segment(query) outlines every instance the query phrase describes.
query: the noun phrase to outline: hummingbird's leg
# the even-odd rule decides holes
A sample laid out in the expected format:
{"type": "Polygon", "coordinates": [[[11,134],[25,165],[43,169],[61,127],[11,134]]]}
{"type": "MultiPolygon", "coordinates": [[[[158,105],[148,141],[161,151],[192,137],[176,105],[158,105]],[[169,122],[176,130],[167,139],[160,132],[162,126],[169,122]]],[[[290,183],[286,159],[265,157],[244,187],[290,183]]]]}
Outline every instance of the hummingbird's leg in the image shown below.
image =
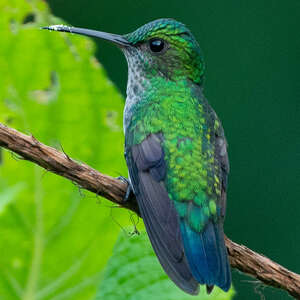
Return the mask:
{"type": "Polygon", "coordinates": [[[116,178],[128,184],[125,196],[124,197],[122,202],[124,202],[124,203],[129,201],[133,196],[134,198],[134,191],[132,185],[130,181],[131,180],[127,178],[122,176],[120,176],[116,178]]]}
{"type": "Polygon", "coordinates": [[[212,291],[214,287],[214,285],[206,285],[206,290],[207,294],[210,294],[212,291]]]}

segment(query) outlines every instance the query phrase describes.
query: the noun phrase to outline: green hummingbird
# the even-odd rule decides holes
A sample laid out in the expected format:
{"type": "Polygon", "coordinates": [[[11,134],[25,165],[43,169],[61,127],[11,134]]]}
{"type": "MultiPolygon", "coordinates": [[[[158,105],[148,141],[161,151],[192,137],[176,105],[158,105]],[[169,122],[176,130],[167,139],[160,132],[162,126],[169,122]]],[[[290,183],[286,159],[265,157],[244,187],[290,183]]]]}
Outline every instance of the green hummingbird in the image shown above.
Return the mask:
{"type": "Polygon", "coordinates": [[[183,24],[172,19],[161,19],[148,23],[130,34],[118,35],[93,30],[57,25],[49,26],[44,29],[75,33],[99,38],[113,42],[123,51],[128,63],[128,72],[127,95],[124,111],[125,157],[129,172],[129,183],[136,197],[142,218],[154,250],[164,270],[178,287],[190,294],[198,294],[200,284],[205,284],[209,294],[216,285],[225,291],[229,290],[231,283],[231,274],[224,239],[223,225],[225,216],[227,179],[229,168],[227,149],[227,144],[222,126],[216,114],[207,101],[203,93],[204,63],[200,47],[189,29],[183,24]]]}

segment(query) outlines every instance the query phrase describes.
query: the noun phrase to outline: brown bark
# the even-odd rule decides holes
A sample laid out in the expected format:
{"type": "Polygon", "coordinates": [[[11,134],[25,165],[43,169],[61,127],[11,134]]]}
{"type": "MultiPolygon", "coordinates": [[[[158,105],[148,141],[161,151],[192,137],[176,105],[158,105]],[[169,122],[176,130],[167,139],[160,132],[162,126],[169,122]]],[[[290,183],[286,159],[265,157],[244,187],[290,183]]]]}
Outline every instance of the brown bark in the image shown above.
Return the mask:
{"type": "Polygon", "coordinates": [[[235,268],[242,272],[254,277],[262,282],[267,285],[286,290],[290,295],[297,299],[300,299],[300,275],[290,271],[282,266],[274,262],[268,258],[263,255],[259,254],[255,252],[243,245],[240,245],[232,241],[226,236],[225,241],[229,255],[230,263],[232,268],[235,268]]]}
{"type": "MultiPolygon", "coordinates": [[[[75,161],[66,154],[43,144],[37,140],[32,136],[25,135],[0,123],[0,146],[1,146],[18,154],[24,159],[39,165],[45,169],[68,179],[77,184],[83,188],[102,196],[115,203],[139,214],[137,205],[134,199],[125,203],[122,201],[126,192],[127,186],[124,182],[99,172],[89,166],[75,161]]],[[[256,278],[267,285],[286,290],[291,295],[296,299],[300,299],[300,275],[290,271],[266,257],[257,253],[242,245],[237,244],[226,237],[226,245],[228,250],[231,266],[243,272],[256,278]]]]}

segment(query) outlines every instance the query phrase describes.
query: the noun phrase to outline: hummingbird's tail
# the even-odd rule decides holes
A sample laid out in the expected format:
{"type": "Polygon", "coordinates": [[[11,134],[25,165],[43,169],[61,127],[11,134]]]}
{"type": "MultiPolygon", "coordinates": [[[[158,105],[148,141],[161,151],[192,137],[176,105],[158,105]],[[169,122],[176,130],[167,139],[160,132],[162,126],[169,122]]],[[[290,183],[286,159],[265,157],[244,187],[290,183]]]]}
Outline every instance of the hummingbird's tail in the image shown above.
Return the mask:
{"type": "Polygon", "coordinates": [[[183,219],[181,222],[181,231],[184,244],[185,252],[193,277],[201,284],[205,284],[210,287],[216,285],[225,291],[229,290],[231,283],[231,274],[228,260],[227,251],[224,240],[223,226],[219,223],[214,223],[211,221],[207,224],[203,231],[199,233],[190,228],[190,227],[183,219]]]}

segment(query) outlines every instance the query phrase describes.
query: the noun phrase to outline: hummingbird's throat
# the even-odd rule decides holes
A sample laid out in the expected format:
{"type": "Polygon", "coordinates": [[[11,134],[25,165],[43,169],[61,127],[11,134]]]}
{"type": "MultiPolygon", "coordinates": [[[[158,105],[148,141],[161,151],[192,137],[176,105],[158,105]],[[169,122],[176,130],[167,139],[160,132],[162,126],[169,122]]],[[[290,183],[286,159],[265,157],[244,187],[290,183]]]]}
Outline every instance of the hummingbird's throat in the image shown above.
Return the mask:
{"type": "Polygon", "coordinates": [[[138,100],[134,98],[140,98],[143,93],[149,84],[149,80],[151,76],[150,77],[149,71],[146,67],[150,65],[147,60],[148,58],[144,56],[142,52],[137,49],[133,47],[128,48],[123,50],[128,64],[128,71],[127,94],[127,98],[133,99],[138,100]]]}

